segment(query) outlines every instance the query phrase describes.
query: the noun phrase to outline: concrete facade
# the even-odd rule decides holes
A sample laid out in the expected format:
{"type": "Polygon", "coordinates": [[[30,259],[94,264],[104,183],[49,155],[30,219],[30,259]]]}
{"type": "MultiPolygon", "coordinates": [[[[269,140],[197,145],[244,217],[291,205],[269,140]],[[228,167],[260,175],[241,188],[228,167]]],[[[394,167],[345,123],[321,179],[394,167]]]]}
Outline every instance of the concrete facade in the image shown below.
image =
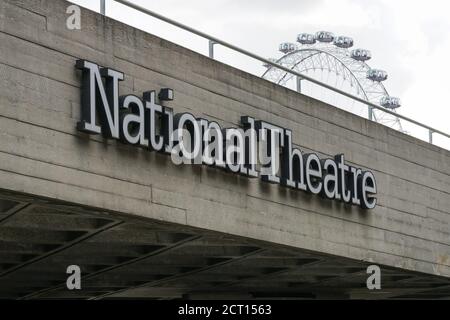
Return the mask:
{"type": "MultiPolygon", "coordinates": [[[[87,10],[82,10],[82,30],[73,32],[66,28],[68,2],[44,0],[5,0],[0,2],[0,185],[4,200],[20,204],[47,201],[53,205],[71,204],[97,212],[172,224],[174,228],[190,228],[316,253],[369,264],[374,263],[395,269],[435,276],[446,285],[450,276],[450,152],[325,104],[213,60],[149,34],[87,10]],[[177,112],[186,112],[219,122],[223,127],[239,125],[240,116],[246,115],[292,129],[294,144],[303,150],[316,152],[322,157],[343,153],[350,164],[374,171],[378,186],[378,206],[371,212],[328,200],[206,167],[173,165],[169,157],[94,136],[83,134],[75,129],[80,117],[80,73],[75,70],[75,61],[81,58],[125,72],[125,81],[121,83],[121,93],[141,95],[143,91],[169,87],[175,90],[175,101],[166,103],[177,112]]],[[[3,236],[2,228],[14,212],[5,209],[0,228],[0,241],[3,236]]]]}

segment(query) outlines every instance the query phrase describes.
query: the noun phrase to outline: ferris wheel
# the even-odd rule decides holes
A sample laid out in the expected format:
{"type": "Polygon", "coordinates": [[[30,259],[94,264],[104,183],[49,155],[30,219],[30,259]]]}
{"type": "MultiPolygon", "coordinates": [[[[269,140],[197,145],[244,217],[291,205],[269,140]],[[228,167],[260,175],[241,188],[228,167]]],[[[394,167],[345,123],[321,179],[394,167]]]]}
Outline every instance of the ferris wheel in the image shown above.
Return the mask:
{"type": "MultiPolygon", "coordinates": [[[[315,34],[302,33],[297,36],[297,43],[285,42],[280,44],[279,51],[284,55],[277,59],[272,58],[269,60],[299,73],[302,73],[327,84],[395,112],[401,105],[400,99],[389,95],[383,83],[388,77],[387,71],[371,68],[366,62],[372,58],[370,50],[360,49],[353,49],[353,39],[345,36],[335,37],[333,33],[325,31],[320,31],[315,34]]],[[[266,70],[262,77],[266,79],[343,109],[378,122],[395,129],[404,132],[399,118],[395,116],[370,107],[368,111],[366,105],[307,81],[303,81],[298,77],[269,64],[265,64],[266,70]]]]}

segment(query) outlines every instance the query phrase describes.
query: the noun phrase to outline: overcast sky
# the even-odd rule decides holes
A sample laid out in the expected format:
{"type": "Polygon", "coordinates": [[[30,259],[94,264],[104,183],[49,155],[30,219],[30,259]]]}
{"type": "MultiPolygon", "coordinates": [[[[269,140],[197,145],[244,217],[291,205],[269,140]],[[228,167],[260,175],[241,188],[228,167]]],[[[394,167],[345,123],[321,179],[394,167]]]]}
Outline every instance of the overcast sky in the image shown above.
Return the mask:
{"type": "MultiPolygon", "coordinates": [[[[388,70],[389,78],[385,85],[390,95],[401,97],[403,106],[399,109],[400,113],[450,134],[450,85],[447,77],[450,73],[450,1],[438,0],[419,1],[415,0],[235,0],[134,0],[133,2],[226,41],[266,57],[278,57],[277,47],[280,42],[286,41],[295,42],[296,35],[301,32],[314,33],[319,30],[329,30],[338,35],[346,35],[354,38],[355,46],[371,50],[373,57],[369,62],[370,67],[388,70]]],[[[163,23],[107,0],[107,15],[207,55],[207,42],[163,23]]],[[[216,48],[216,55],[218,59],[257,74],[264,70],[259,62],[240,57],[223,48],[216,48]]],[[[71,1],[98,11],[99,5],[97,0],[74,0],[71,1]]],[[[450,146],[446,138],[445,145],[450,146]]]]}

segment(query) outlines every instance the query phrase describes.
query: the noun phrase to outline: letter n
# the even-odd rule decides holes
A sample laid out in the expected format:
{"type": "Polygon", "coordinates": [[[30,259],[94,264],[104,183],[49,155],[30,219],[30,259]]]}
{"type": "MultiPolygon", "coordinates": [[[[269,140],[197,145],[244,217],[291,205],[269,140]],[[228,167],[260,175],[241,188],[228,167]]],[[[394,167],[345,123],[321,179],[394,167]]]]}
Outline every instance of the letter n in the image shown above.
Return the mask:
{"type": "Polygon", "coordinates": [[[82,70],[82,83],[81,106],[81,120],[77,126],[78,130],[89,133],[98,134],[102,133],[107,137],[119,139],[119,87],[118,83],[124,79],[124,74],[118,71],[106,68],[100,68],[97,64],[83,60],[77,60],[76,64],[76,68],[82,70]],[[96,118],[98,114],[100,127],[96,118]],[[101,79],[105,77],[105,82],[101,79]]]}

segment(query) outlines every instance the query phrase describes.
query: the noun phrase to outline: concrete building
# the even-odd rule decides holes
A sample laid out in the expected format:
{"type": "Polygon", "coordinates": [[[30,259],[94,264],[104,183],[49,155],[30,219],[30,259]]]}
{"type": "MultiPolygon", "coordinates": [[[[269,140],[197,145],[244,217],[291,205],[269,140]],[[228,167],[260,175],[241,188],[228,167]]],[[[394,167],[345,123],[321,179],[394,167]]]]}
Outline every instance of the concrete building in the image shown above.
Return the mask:
{"type": "Polygon", "coordinates": [[[79,298],[114,299],[118,298],[185,299],[210,298],[323,298],[344,299],[425,298],[450,299],[450,152],[228,66],[149,34],[82,8],[82,30],[66,29],[68,2],[61,0],[1,0],[0,8],[0,298],[26,299],[79,298]],[[81,72],[74,67],[79,58],[125,73],[120,86],[120,93],[141,96],[144,91],[171,88],[176,92],[174,101],[161,101],[162,105],[219,123],[223,127],[239,127],[242,116],[249,116],[292,130],[292,142],[303,151],[317,153],[321,159],[343,153],[351,165],[372,171],[377,181],[377,205],[372,211],[350,205],[202,165],[174,165],[166,155],[77,130],[81,115],[81,72]],[[77,264],[82,270],[81,290],[67,290],[67,268],[77,264]],[[369,265],[381,266],[381,290],[369,290],[366,286],[369,265]]]}

